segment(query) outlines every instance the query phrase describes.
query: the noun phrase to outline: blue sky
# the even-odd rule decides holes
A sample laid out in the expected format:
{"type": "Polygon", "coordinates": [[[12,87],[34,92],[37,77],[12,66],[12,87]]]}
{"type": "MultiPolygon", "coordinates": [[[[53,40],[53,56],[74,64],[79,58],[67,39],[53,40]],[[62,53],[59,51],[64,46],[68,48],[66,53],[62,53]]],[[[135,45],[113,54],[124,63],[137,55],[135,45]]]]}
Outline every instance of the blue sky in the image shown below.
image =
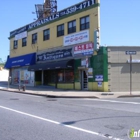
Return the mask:
{"type": "MultiPolygon", "coordinates": [[[[101,41],[101,45],[105,45],[121,46],[119,45],[128,46],[140,46],[140,12],[139,8],[140,4],[140,0],[99,0],[101,1],[101,5],[100,9],[101,13],[101,17],[100,21],[101,25],[100,29],[101,41]]],[[[25,25],[34,21],[33,19],[37,17],[31,13],[36,10],[35,9],[34,5],[43,3],[44,0],[7,0],[9,1],[4,0],[6,1],[1,1],[0,8],[1,15],[0,20],[0,51],[0,58],[2,58],[2,60],[6,60],[7,56],[9,53],[9,42],[8,38],[9,36],[9,32],[25,25]]],[[[57,0],[58,4],[58,11],[80,2],[83,0],[57,0]]]]}

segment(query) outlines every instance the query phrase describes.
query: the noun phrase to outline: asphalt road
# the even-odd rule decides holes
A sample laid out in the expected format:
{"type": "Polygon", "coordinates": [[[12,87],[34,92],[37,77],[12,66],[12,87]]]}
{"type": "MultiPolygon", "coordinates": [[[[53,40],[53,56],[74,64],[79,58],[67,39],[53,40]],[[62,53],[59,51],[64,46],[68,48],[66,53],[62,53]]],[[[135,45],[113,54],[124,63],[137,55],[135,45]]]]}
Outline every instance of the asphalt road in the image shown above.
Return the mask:
{"type": "MultiPolygon", "coordinates": [[[[108,139],[117,140],[127,140],[129,139],[127,135],[128,131],[133,128],[136,130],[140,130],[140,98],[106,99],[72,99],[48,98],[39,96],[35,96],[17,93],[8,92],[0,91],[0,140],[104,140],[108,139]]],[[[139,137],[135,139],[140,139],[139,137]]]]}

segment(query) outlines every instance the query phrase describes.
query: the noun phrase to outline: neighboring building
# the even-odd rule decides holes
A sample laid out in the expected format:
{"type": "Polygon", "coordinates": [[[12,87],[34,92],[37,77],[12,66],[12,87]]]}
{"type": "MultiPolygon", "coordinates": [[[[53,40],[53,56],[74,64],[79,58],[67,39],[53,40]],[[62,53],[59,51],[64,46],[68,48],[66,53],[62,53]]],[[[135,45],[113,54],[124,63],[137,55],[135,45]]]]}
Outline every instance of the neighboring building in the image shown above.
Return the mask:
{"type": "Polygon", "coordinates": [[[10,32],[10,55],[5,66],[6,68],[10,69],[10,75],[12,78],[12,83],[14,84],[25,83],[32,86],[35,85],[51,85],[57,88],[69,89],[84,90],[108,91],[108,81],[107,54],[107,49],[103,47],[98,48],[98,39],[96,43],[96,41],[100,26],[100,0],[87,0],[67,8],[54,14],[44,18],[20,28],[10,32]]]}
{"type": "Polygon", "coordinates": [[[0,82],[4,81],[8,81],[9,71],[10,70],[1,69],[0,72],[0,82]]]}
{"type": "Polygon", "coordinates": [[[108,90],[111,91],[130,91],[130,87],[132,87],[132,92],[133,91],[140,91],[140,47],[132,46],[109,46],[107,47],[108,53],[108,90]],[[132,65],[130,65],[130,61],[132,58],[132,65]],[[130,75],[130,71],[131,73],[133,75],[130,75]],[[131,85],[132,83],[132,86],[131,85]]]}

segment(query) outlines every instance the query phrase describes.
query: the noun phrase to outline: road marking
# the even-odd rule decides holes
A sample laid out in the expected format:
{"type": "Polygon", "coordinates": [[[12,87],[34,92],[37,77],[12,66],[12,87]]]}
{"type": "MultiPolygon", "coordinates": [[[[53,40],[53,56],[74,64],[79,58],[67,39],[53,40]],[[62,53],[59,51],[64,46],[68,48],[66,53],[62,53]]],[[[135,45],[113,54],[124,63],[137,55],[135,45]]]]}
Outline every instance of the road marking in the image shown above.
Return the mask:
{"type": "Polygon", "coordinates": [[[37,116],[30,114],[20,111],[9,108],[8,107],[0,106],[0,108],[14,112],[18,113],[19,114],[20,114],[34,118],[48,122],[59,125],[65,127],[73,129],[87,133],[101,137],[106,138],[113,140],[124,140],[122,139],[116,138],[112,136],[110,136],[108,137],[100,133],[88,130],[73,126],[69,125],[66,125],[60,122],[55,121],[48,119],[37,116]]]}
{"type": "Polygon", "coordinates": [[[83,99],[86,100],[99,101],[107,102],[118,103],[127,104],[131,104],[140,105],[140,102],[128,102],[122,101],[110,100],[96,99],[83,99]]]}

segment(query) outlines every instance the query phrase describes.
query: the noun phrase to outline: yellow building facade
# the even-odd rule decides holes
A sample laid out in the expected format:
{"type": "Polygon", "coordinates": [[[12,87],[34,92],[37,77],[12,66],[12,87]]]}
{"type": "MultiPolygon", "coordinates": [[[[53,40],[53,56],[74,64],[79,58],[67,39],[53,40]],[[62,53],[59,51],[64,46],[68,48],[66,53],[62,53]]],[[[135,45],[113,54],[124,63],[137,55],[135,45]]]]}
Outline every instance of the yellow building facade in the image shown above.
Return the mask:
{"type": "Polygon", "coordinates": [[[95,36],[95,30],[100,30],[100,0],[86,0],[60,11],[55,14],[45,18],[26,25],[22,27],[11,32],[9,37],[10,43],[10,52],[9,59],[11,59],[11,64],[7,64],[7,68],[11,69],[11,77],[17,76],[18,77],[13,79],[13,83],[19,84],[21,82],[34,86],[43,84],[44,85],[49,85],[54,86],[57,88],[69,89],[82,90],[91,90],[108,91],[108,84],[107,80],[103,81],[102,74],[101,76],[102,81],[100,85],[95,79],[93,72],[93,64],[94,59],[93,57],[97,55],[96,48],[95,49],[96,42],[94,42],[95,36]],[[24,58],[29,58],[28,60],[24,60],[24,58]],[[30,62],[28,62],[30,58],[30,62]]]}
{"type": "Polygon", "coordinates": [[[75,20],[76,20],[76,32],[80,32],[80,18],[84,17],[89,16],[90,21],[89,36],[90,36],[89,41],[93,42],[93,38],[94,38],[93,34],[94,30],[100,27],[100,5],[99,0],[93,1],[95,0],[89,0],[84,2],[87,5],[89,1],[91,4],[91,6],[86,6],[88,7],[84,8],[84,4],[82,9],[67,15],[61,17],[54,20],[50,20],[50,22],[46,23],[34,28],[28,30],[27,33],[27,43],[26,47],[22,47],[22,39],[19,39],[18,41],[18,45],[17,49],[14,49],[13,46],[15,38],[16,37],[12,36],[10,38],[10,57],[14,57],[30,53],[37,52],[35,51],[40,50],[58,47],[62,46],[63,48],[63,36],[69,35],[68,34],[68,22],[75,20]],[[59,37],[57,37],[57,26],[63,24],[64,24],[64,35],[59,37]],[[46,41],[43,41],[43,31],[46,29],[50,29],[50,39],[46,41]],[[32,44],[32,34],[34,34],[37,33],[37,42],[36,44],[32,44]],[[93,2],[94,4],[91,3],[93,2]]]}

